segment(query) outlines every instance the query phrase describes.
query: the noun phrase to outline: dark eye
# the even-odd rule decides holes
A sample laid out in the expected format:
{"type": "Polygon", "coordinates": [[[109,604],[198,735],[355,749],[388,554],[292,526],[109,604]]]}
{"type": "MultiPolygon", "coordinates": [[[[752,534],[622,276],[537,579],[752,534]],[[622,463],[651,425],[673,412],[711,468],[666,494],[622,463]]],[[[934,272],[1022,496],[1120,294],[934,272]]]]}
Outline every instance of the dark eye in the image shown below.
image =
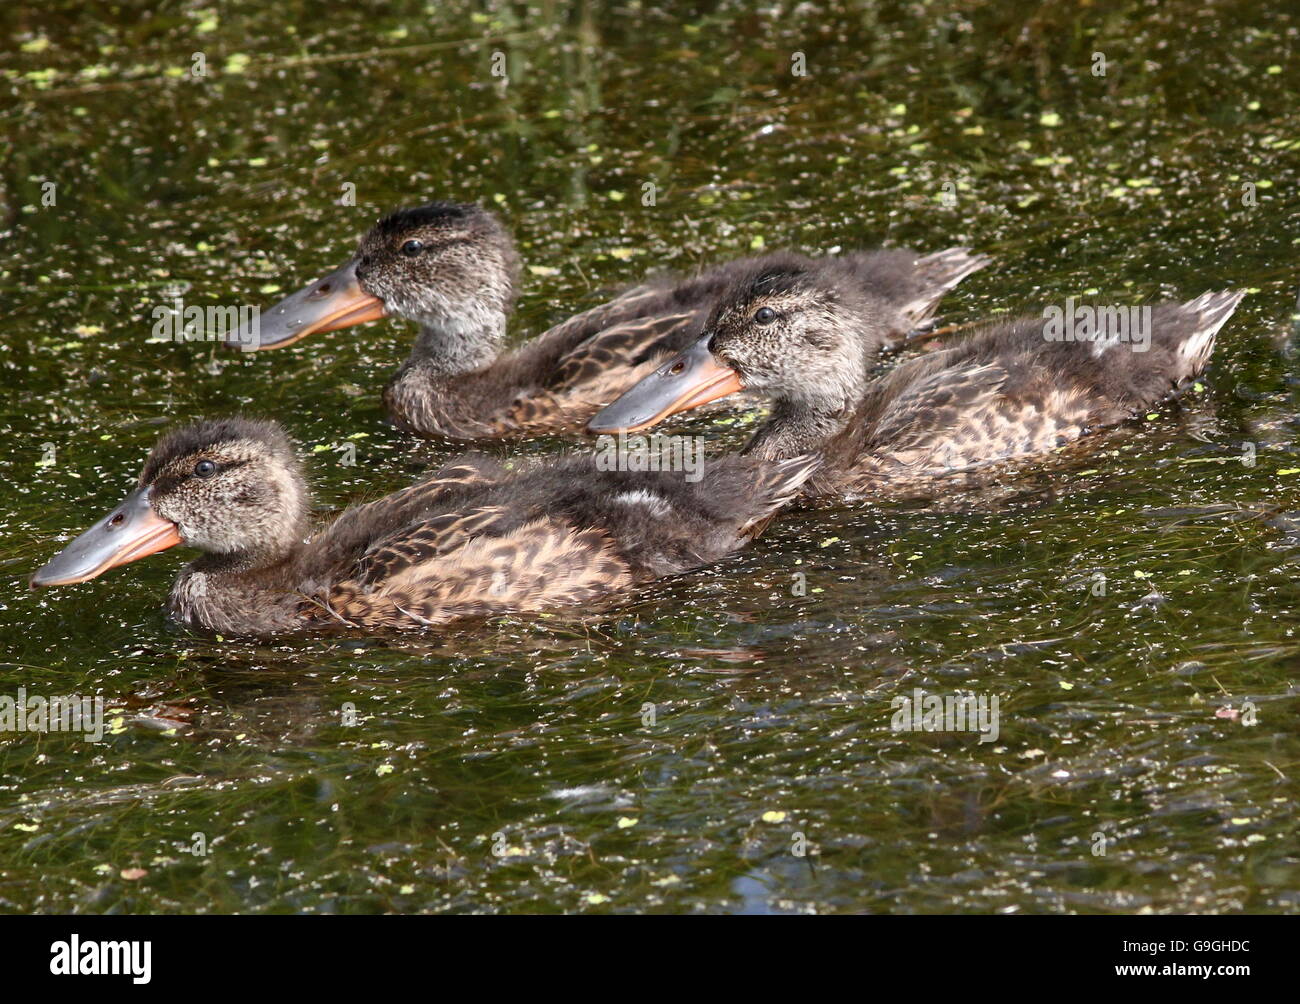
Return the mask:
{"type": "Polygon", "coordinates": [[[408,257],[413,257],[418,255],[423,251],[425,246],[422,241],[415,239],[411,239],[403,243],[401,247],[401,252],[408,257]]]}
{"type": "Polygon", "coordinates": [[[217,466],[213,461],[204,459],[197,462],[194,468],[194,475],[200,478],[208,478],[217,472],[217,466]]]}
{"type": "Polygon", "coordinates": [[[776,312],[773,308],[764,306],[758,309],[754,315],[754,321],[759,324],[767,324],[774,320],[777,316],[776,312]]]}

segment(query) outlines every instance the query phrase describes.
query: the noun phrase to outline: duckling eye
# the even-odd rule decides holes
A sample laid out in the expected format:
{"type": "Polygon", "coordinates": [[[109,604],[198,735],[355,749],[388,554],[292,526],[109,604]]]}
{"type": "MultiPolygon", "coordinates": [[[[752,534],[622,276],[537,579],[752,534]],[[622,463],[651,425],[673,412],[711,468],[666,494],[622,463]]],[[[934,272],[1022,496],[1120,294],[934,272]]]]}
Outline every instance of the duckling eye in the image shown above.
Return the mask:
{"type": "Polygon", "coordinates": [[[194,475],[200,478],[209,478],[217,472],[217,466],[213,461],[204,459],[197,462],[194,468],[194,475]]]}
{"type": "Polygon", "coordinates": [[[415,239],[411,239],[403,243],[401,247],[401,252],[408,257],[413,257],[418,255],[423,251],[425,246],[422,241],[415,239]]]}
{"type": "Polygon", "coordinates": [[[767,324],[774,320],[777,315],[775,309],[765,306],[759,308],[754,315],[754,321],[759,324],[767,324]]]}

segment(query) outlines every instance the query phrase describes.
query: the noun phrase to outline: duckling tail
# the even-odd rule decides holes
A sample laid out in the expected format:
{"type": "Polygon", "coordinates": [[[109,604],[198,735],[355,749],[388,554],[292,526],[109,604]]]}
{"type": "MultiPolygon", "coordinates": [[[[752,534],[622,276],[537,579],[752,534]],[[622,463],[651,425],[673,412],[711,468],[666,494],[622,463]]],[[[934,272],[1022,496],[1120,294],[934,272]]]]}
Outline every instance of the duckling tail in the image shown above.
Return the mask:
{"type": "Polygon", "coordinates": [[[942,298],[967,277],[990,264],[992,260],[989,256],[972,252],[970,248],[956,247],[926,255],[916,260],[915,266],[917,289],[913,297],[900,307],[900,313],[909,323],[912,329],[921,327],[932,318],[942,298]]]}
{"type": "Polygon", "coordinates": [[[1177,363],[1181,371],[1174,376],[1179,382],[1193,378],[1200,374],[1205,367],[1213,351],[1217,334],[1221,328],[1232,315],[1245,294],[1245,290],[1210,291],[1182,305],[1179,309],[1184,315],[1190,315],[1190,329],[1178,332],[1181,336],[1177,349],[1177,363]]]}
{"type": "Polygon", "coordinates": [[[824,460],[820,454],[806,454],[774,463],[768,469],[756,502],[759,512],[741,527],[740,533],[747,536],[758,536],[766,527],[775,513],[789,504],[800,494],[806,483],[821,466],[824,460]]]}

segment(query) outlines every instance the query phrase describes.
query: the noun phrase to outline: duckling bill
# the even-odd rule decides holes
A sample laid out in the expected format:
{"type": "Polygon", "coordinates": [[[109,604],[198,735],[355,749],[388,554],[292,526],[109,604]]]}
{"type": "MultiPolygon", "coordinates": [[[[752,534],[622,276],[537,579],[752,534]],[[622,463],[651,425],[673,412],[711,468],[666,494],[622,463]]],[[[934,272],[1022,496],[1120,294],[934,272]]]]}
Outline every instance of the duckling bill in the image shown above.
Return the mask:
{"type": "MultiPolygon", "coordinates": [[[[511,235],[497,217],[479,205],[435,202],[386,215],[362,237],[354,255],[345,264],[262,313],[254,326],[239,329],[226,340],[230,346],[250,350],[286,347],[314,333],[339,329],[390,316],[416,321],[420,328],[411,352],[384,390],[385,407],[397,425],[418,435],[470,440],[528,434],[579,431],[589,418],[669,357],[696,340],[718,295],[756,262],[812,261],[789,252],[730,262],[689,277],[667,277],[642,284],[561,323],[515,349],[506,349],[507,327],[519,282],[520,259],[511,235]]],[[[872,289],[883,311],[869,353],[893,344],[930,318],[944,294],[989,260],[958,247],[924,256],[906,249],[853,252],[831,260],[845,285],[872,289]]]]}
{"type": "Polygon", "coordinates": [[[77,584],[180,543],[203,552],[178,575],[167,608],[180,623],[223,634],[261,636],[342,629],[413,630],[439,626],[460,618],[545,610],[585,603],[718,560],[740,547],[799,491],[818,463],[809,457],[774,463],[757,458],[723,457],[705,463],[702,478],[671,471],[638,472],[603,469],[591,455],[555,458],[523,471],[509,471],[487,457],[465,456],[400,492],[347,510],[314,532],[310,526],[310,495],[296,452],[284,431],[273,422],[231,418],[194,424],[164,436],[147,458],[135,492],[31,576],[32,587],[77,584]]]}
{"type": "Polygon", "coordinates": [[[385,304],[378,297],[363,290],[357,275],[359,260],[353,258],[337,269],[288,297],[259,316],[257,331],[244,327],[230,336],[229,344],[251,350],[275,348],[291,345],[313,333],[335,330],[381,319],[388,313],[385,304]]]}
{"type": "Polygon", "coordinates": [[[32,586],[52,586],[74,584],[95,578],[109,570],[180,544],[181,538],[176,524],[159,516],[150,503],[150,490],[146,487],[132,492],[112,511],[79,536],[31,578],[32,586]]]}

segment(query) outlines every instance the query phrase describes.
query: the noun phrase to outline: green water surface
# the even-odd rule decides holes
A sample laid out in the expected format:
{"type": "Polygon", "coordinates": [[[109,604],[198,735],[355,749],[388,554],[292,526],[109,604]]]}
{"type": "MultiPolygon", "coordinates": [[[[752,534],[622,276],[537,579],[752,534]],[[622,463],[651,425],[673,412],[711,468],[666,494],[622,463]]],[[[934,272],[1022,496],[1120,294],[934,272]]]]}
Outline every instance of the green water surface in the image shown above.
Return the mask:
{"type": "MultiPolygon", "coordinates": [[[[101,695],[116,712],[101,744],[64,734],[0,733],[0,910],[12,912],[1295,912],[1300,909],[1300,639],[1295,638],[1300,522],[1296,345],[1300,239],[1300,11],[1257,0],[1066,3],[885,2],[665,4],[131,0],[111,5],[51,1],[0,6],[0,694],[101,695]],[[268,304],[342,260],[361,231],[386,209],[439,197],[488,202],[510,223],[528,265],[513,331],[520,339],[654,270],[694,268],[759,249],[971,245],[997,258],[944,302],[945,320],[964,324],[1080,293],[1122,305],[1246,287],[1199,390],[1137,424],[986,488],[927,500],[799,506],[736,559],[634,594],[607,610],[488,622],[421,638],[246,643],[202,637],[168,625],[161,604],[185,553],[172,551],[79,586],[34,594],[26,576],[122,497],[162,427],[189,417],[241,412],[279,417],[306,451],[322,512],[397,488],[456,446],[413,443],[384,422],[378,392],[411,341],[411,326],[395,321],[319,336],[277,353],[235,355],[205,343],[150,344],[151,312],[179,287],[192,305],[268,304]],[[891,699],[915,691],[1000,698],[1000,737],[891,731],[891,699]]],[[[740,447],[755,415],[681,421],[718,451],[740,447]]],[[[540,440],[502,452],[547,454],[562,444],[540,440]]]]}

